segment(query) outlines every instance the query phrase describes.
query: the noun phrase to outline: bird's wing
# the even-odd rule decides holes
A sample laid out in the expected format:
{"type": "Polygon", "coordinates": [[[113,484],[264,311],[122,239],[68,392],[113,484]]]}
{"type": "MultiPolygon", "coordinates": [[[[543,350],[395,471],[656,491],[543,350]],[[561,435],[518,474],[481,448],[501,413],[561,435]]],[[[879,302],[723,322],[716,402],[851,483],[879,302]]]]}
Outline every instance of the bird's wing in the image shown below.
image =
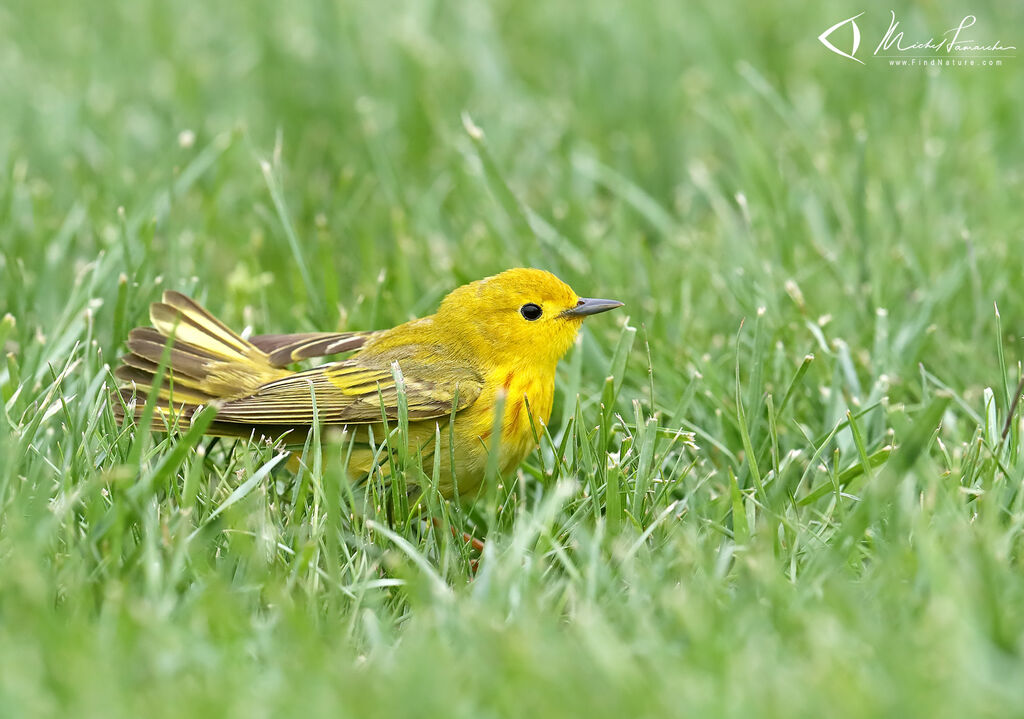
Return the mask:
{"type": "Polygon", "coordinates": [[[262,351],[266,353],[272,366],[281,367],[307,359],[359,350],[374,333],[370,332],[347,332],[343,333],[315,332],[294,334],[273,334],[257,335],[249,338],[250,342],[262,351]]]}
{"type": "MultiPolygon", "coordinates": [[[[219,408],[216,421],[257,425],[311,425],[314,420],[314,395],[318,422],[329,424],[354,424],[380,422],[385,415],[389,420],[398,418],[398,392],[391,363],[387,358],[357,356],[348,360],[324,365],[264,385],[253,394],[225,402],[219,408]]],[[[453,408],[460,410],[470,406],[480,395],[484,382],[481,374],[469,366],[445,366],[402,358],[398,363],[403,377],[409,419],[418,420],[449,416],[453,408]]]]}

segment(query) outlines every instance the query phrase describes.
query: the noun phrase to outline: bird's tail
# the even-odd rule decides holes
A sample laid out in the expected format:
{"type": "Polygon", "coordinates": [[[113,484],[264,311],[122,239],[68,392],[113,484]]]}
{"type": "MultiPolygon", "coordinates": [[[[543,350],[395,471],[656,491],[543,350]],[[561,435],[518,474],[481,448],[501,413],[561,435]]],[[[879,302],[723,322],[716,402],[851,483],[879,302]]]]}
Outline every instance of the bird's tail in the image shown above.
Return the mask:
{"type": "Polygon", "coordinates": [[[288,376],[292,372],[273,365],[268,354],[233,331],[193,300],[178,292],[166,291],[161,302],[153,303],[150,308],[151,326],[132,329],[127,344],[129,351],[115,372],[115,377],[123,383],[113,401],[115,415],[120,423],[127,414],[139,417],[163,367],[163,372],[157,389],[155,423],[168,427],[179,421],[186,423],[198,407],[253,393],[264,384],[288,376]]]}

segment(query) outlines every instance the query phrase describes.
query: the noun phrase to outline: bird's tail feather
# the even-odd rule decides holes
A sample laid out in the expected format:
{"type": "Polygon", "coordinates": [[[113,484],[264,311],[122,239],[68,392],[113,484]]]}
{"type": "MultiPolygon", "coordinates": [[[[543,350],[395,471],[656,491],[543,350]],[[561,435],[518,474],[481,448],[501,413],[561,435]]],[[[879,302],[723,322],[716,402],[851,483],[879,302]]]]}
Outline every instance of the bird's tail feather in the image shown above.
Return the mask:
{"type": "Polygon", "coordinates": [[[157,390],[155,419],[168,426],[169,414],[186,421],[199,406],[252,393],[264,384],[288,376],[291,372],[273,365],[268,354],[237,334],[193,300],[178,292],[166,291],[162,301],[151,304],[150,315],[153,326],[133,329],[127,343],[129,351],[114,374],[123,384],[113,404],[116,417],[120,422],[126,414],[141,415],[146,398],[153,389],[162,363],[164,371],[157,390]]]}

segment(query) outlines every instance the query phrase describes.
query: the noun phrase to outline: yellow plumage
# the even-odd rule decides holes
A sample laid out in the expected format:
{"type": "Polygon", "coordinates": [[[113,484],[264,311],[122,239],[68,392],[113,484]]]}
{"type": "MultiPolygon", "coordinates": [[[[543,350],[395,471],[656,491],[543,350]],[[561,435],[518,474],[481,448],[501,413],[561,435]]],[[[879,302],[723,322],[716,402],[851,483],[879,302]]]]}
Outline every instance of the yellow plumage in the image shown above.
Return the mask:
{"type": "Polygon", "coordinates": [[[398,419],[397,373],[402,377],[408,406],[409,446],[420,450],[429,474],[438,430],[441,438],[441,491],[447,496],[474,492],[482,481],[491,444],[499,440],[499,471],[509,472],[533,449],[552,408],[556,363],[570,349],[585,316],[622,305],[616,301],[581,299],[554,275],[538,269],[513,269],[451,291],[435,314],[390,329],[370,332],[264,335],[243,339],[190,298],[172,291],[150,307],[153,327],[133,329],[127,344],[130,351],[115,374],[123,382],[115,411],[122,416],[126,406],[142,412],[135,395],[152,389],[163,357],[167,354],[167,368],[157,393],[159,416],[169,421],[171,414],[186,422],[200,405],[217,404],[217,416],[208,433],[228,436],[284,438],[287,443],[301,444],[313,422],[345,427],[356,435],[348,470],[353,477],[365,477],[375,465],[371,443],[379,446],[386,432],[381,418],[398,419]],[[353,352],[347,359],[296,372],[287,367],[303,359],[353,352]],[[499,397],[504,400],[500,440],[492,436],[499,397]]]}

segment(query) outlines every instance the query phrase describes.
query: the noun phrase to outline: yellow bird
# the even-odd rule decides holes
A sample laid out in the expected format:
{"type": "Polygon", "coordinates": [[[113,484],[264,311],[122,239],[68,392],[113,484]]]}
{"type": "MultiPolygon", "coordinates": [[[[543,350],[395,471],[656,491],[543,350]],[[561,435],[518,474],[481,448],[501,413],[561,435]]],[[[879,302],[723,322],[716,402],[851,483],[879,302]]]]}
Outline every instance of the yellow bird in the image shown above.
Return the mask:
{"type": "Polygon", "coordinates": [[[175,291],[164,292],[163,302],[151,304],[152,327],[136,328],[129,334],[127,354],[115,374],[123,383],[114,408],[120,422],[126,411],[138,417],[143,410],[141,397],[150,391],[165,353],[169,356],[157,399],[158,417],[186,422],[201,405],[216,404],[217,414],[207,433],[221,436],[283,438],[287,445],[302,445],[313,422],[344,427],[356,434],[348,471],[357,480],[388,467],[374,451],[387,434],[381,417],[398,419],[397,375],[403,379],[409,418],[408,446],[421,449],[426,474],[432,472],[436,433],[440,431],[440,491],[447,497],[475,492],[483,479],[493,437],[497,402],[504,401],[497,467],[502,474],[516,467],[534,447],[552,411],[556,363],[571,348],[585,317],[622,306],[619,301],[581,298],[553,274],[538,269],[513,269],[463,286],[447,295],[435,314],[379,331],[259,335],[245,340],[194,301],[175,291]],[[295,372],[287,367],[301,360],[351,352],[351,357],[295,372]]]}

